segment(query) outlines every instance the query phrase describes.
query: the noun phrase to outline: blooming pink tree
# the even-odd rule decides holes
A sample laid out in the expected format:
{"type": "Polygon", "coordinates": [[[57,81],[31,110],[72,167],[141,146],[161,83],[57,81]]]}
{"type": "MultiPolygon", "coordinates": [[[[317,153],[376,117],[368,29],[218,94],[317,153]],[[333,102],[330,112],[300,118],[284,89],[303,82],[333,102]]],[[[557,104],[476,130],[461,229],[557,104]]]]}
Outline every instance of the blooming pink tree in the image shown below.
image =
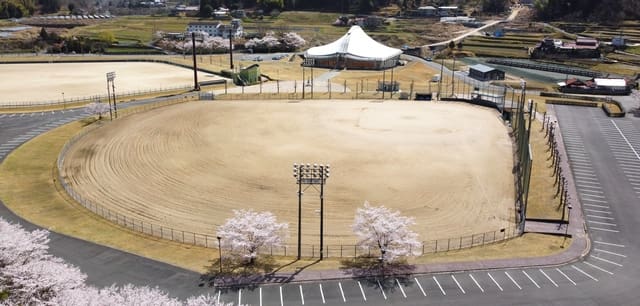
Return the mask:
{"type": "Polygon", "coordinates": [[[235,253],[242,254],[245,258],[249,258],[250,263],[253,263],[258,254],[258,250],[263,247],[276,247],[282,245],[288,235],[288,224],[284,223],[278,223],[275,216],[270,212],[256,212],[252,210],[234,210],[234,217],[227,219],[225,224],[219,226],[217,232],[218,236],[222,238],[223,245],[230,248],[235,253]]]}
{"type": "Polygon", "coordinates": [[[260,38],[253,38],[249,40],[245,43],[245,48],[250,49],[264,51],[268,52],[275,51],[280,51],[284,50],[291,51],[298,49],[306,44],[306,41],[300,36],[296,33],[292,32],[285,33],[278,35],[273,32],[267,32],[264,37],[260,38]]]}
{"type": "Polygon", "coordinates": [[[36,305],[43,304],[56,297],[59,292],[83,287],[86,277],[78,268],[68,265],[61,260],[48,254],[48,232],[43,230],[28,232],[18,225],[10,224],[0,217],[0,291],[8,294],[7,298],[0,302],[10,305],[36,305]]]}
{"type": "Polygon", "coordinates": [[[195,306],[230,306],[234,303],[224,303],[211,296],[198,296],[190,298],[185,302],[171,297],[165,292],[157,288],[143,287],[136,287],[130,284],[120,287],[114,286],[98,289],[85,284],[86,276],[76,267],[64,263],[61,259],[48,254],[48,232],[44,230],[39,230],[28,232],[18,225],[9,223],[0,217],[0,305],[115,305],[128,306],[151,305],[176,306],[180,305],[195,306]]]}
{"type": "Polygon", "coordinates": [[[353,226],[354,233],[359,237],[359,244],[372,247],[379,248],[381,255],[380,259],[383,263],[392,261],[401,256],[416,255],[420,254],[419,249],[422,245],[418,240],[418,235],[408,228],[415,223],[413,218],[402,216],[399,211],[393,211],[383,206],[371,206],[366,200],[363,208],[357,208],[353,226]]]}
{"type": "Polygon", "coordinates": [[[306,44],[306,41],[298,34],[294,32],[287,32],[282,35],[282,42],[285,47],[290,50],[296,50],[302,47],[306,44]]]}
{"type": "Polygon", "coordinates": [[[86,106],[86,112],[92,115],[97,115],[98,119],[102,119],[102,116],[107,113],[108,113],[110,109],[110,105],[107,103],[100,103],[94,102],[87,105],[86,106]]]}

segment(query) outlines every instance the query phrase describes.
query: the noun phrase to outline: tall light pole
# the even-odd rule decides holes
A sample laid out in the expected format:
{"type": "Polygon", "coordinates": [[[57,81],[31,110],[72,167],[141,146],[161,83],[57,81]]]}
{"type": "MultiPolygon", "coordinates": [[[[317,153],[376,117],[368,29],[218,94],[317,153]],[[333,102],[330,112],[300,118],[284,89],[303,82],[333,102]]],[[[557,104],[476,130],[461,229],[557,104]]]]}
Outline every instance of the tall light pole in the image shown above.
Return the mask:
{"type": "MultiPolygon", "coordinates": [[[[116,106],[115,91],[114,80],[116,75],[115,72],[108,72],[107,74],[106,72],[107,84],[107,95],[109,103],[110,117],[111,121],[113,118],[113,113],[111,105],[111,97],[110,84],[113,89],[113,110],[115,110],[116,106]]],[[[116,113],[116,119],[117,117],[117,111],[116,113]]]]}
{"type": "Polygon", "coordinates": [[[572,205],[569,205],[567,206],[568,210],[568,217],[565,229],[565,233],[562,245],[562,247],[563,249],[567,238],[569,225],[570,225],[570,219],[572,207],[572,205]]]}
{"type": "Polygon", "coordinates": [[[302,185],[320,185],[320,259],[324,259],[324,219],[323,215],[324,209],[324,185],[326,182],[330,175],[330,165],[316,164],[300,164],[294,163],[293,168],[293,175],[298,185],[298,249],[297,258],[301,259],[301,216],[302,194],[303,194],[302,185]]]}
{"type": "Polygon", "coordinates": [[[221,275],[222,271],[222,257],[221,240],[222,238],[219,236],[217,236],[218,243],[219,249],[219,272],[221,275]]]}
{"type": "Polygon", "coordinates": [[[62,92],[62,99],[63,105],[63,109],[66,109],[66,105],[64,92],[62,92]]]}
{"type": "Polygon", "coordinates": [[[194,81],[194,91],[199,91],[200,89],[197,76],[197,66],[196,49],[195,32],[191,32],[192,44],[192,55],[193,61],[194,81]]]}

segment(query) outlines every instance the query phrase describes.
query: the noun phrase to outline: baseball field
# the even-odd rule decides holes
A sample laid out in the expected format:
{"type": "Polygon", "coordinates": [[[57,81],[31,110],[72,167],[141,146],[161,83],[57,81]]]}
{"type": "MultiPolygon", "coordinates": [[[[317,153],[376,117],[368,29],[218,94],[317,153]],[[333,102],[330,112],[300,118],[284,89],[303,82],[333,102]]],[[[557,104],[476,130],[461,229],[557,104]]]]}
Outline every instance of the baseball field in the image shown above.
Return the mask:
{"type": "MultiPolygon", "coordinates": [[[[220,101],[196,102],[166,107],[126,117],[91,132],[70,148],[65,158],[62,174],[75,190],[85,198],[117,212],[145,222],[198,233],[215,235],[216,226],[232,215],[232,209],[247,208],[272,211],[280,221],[289,223],[292,243],[295,239],[297,228],[297,186],[292,174],[292,166],[295,162],[331,164],[331,175],[325,188],[325,243],[330,244],[353,244],[356,240],[350,227],[356,210],[366,199],[375,205],[386,205],[416,219],[414,228],[422,240],[448,238],[495,230],[514,225],[514,201],[512,145],[506,128],[494,110],[458,103],[427,103],[399,101],[316,101],[220,101]]],[[[314,244],[318,242],[319,206],[318,191],[311,187],[306,189],[303,196],[302,229],[304,244],[314,244]]]]}
{"type": "MultiPolygon", "coordinates": [[[[106,72],[116,72],[115,87],[117,93],[121,94],[131,92],[193,85],[193,70],[167,64],[146,62],[118,62],[96,63],[78,62],[76,63],[54,63],[6,64],[0,65],[0,75],[3,79],[0,83],[0,105],[14,102],[39,103],[46,101],[68,99],[99,95],[106,95],[106,72]]],[[[200,72],[198,77],[199,81],[206,81],[220,78],[211,74],[200,72]]]]}

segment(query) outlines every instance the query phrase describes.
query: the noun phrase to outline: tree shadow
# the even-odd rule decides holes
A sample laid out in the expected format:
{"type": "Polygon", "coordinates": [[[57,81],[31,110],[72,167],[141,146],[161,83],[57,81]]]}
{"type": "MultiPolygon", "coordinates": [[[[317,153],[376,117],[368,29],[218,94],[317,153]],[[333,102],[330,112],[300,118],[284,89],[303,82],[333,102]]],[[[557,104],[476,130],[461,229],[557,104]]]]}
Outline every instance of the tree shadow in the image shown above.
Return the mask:
{"type": "Polygon", "coordinates": [[[301,272],[307,268],[320,262],[319,259],[304,266],[298,268],[292,273],[278,273],[283,270],[299,261],[296,259],[284,264],[278,265],[273,257],[269,256],[263,256],[258,258],[252,263],[245,259],[240,257],[235,256],[233,257],[227,257],[222,259],[222,272],[220,268],[220,259],[211,260],[209,265],[206,268],[206,272],[200,276],[200,282],[199,286],[215,287],[224,292],[240,289],[247,289],[252,290],[257,288],[258,284],[267,283],[286,283],[291,281],[301,272]]]}
{"type": "Polygon", "coordinates": [[[340,269],[351,274],[363,284],[387,292],[392,292],[399,289],[398,283],[404,286],[411,285],[410,276],[415,270],[415,266],[407,263],[404,259],[382,264],[378,258],[379,257],[364,256],[353,258],[342,260],[340,269]]]}

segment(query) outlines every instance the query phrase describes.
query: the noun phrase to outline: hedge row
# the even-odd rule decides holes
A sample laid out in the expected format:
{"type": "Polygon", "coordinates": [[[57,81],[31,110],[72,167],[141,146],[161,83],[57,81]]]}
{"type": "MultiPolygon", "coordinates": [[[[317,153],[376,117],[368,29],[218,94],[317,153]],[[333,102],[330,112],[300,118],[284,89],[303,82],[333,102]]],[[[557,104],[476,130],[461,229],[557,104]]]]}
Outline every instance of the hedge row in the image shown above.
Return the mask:
{"type": "Polygon", "coordinates": [[[592,107],[599,107],[599,102],[581,101],[559,100],[546,100],[544,101],[548,104],[565,105],[579,106],[592,107]]]}

